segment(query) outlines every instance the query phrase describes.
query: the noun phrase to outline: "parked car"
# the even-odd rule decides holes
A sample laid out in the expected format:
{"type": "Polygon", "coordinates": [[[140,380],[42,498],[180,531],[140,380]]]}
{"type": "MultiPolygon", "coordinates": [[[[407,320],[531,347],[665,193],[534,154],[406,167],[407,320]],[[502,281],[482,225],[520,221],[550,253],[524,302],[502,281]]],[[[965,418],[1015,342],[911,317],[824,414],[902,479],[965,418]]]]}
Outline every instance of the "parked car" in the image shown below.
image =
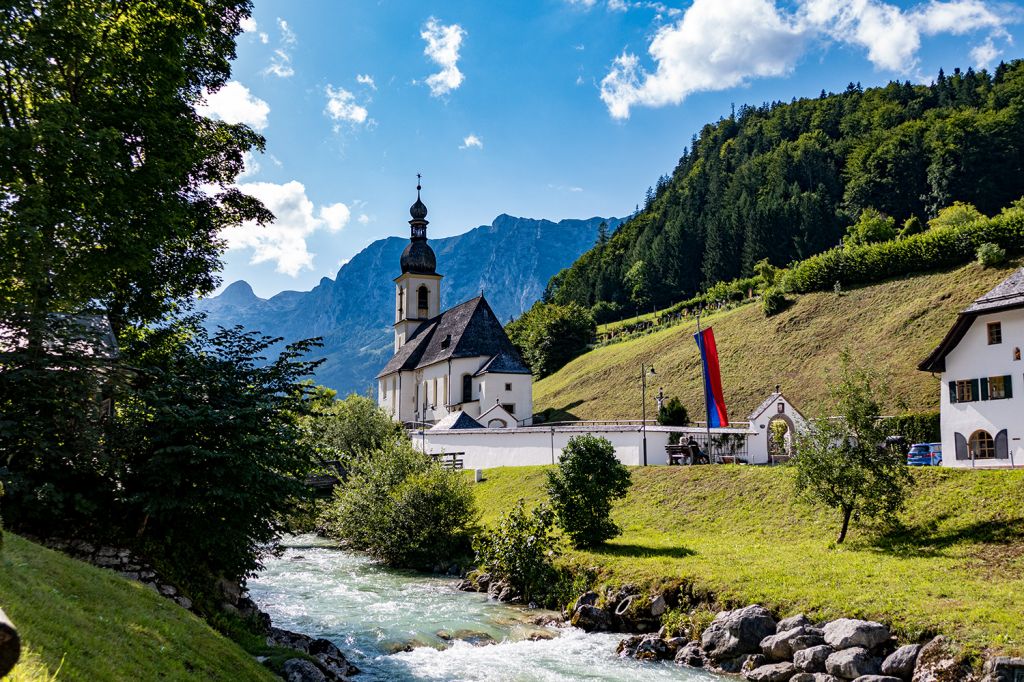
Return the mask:
{"type": "Polygon", "coordinates": [[[942,459],[942,448],[941,443],[918,443],[912,445],[907,455],[907,465],[916,466],[934,466],[941,465],[942,459]]]}

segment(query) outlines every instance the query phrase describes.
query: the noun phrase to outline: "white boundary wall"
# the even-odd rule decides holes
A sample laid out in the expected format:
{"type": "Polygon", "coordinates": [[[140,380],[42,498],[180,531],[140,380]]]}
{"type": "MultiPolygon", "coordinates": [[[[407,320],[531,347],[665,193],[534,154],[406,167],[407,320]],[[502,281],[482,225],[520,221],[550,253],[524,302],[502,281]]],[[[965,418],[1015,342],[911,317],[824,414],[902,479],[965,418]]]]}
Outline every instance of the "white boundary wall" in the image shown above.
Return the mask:
{"type": "MultiPolygon", "coordinates": [[[[465,469],[482,469],[506,466],[544,465],[556,462],[571,437],[586,434],[607,438],[614,445],[618,460],[627,465],[643,465],[643,431],[640,425],[575,425],[522,427],[513,429],[470,429],[409,431],[414,446],[431,454],[464,453],[461,457],[465,469]]],[[[670,434],[676,432],[704,434],[706,430],[698,428],[675,428],[649,425],[646,430],[647,438],[647,465],[668,465],[666,448],[670,434]]],[[[760,453],[759,442],[764,439],[750,438],[754,433],[744,428],[713,429],[712,436],[723,434],[740,434],[748,436],[748,459],[753,464],[768,463],[767,447],[760,453]]]]}

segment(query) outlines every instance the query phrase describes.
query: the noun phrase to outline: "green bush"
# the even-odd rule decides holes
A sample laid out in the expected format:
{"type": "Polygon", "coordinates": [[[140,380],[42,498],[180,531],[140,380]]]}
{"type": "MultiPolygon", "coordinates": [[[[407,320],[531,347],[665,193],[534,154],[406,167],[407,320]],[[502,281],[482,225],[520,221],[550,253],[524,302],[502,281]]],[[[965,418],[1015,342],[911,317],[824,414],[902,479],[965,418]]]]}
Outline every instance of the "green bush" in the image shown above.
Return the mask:
{"type": "Polygon", "coordinates": [[[659,409],[657,419],[659,425],[666,426],[685,426],[689,423],[688,412],[677,397],[670,397],[659,409]]]}
{"type": "Polygon", "coordinates": [[[857,222],[850,226],[843,240],[845,245],[852,246],[870,244],[892,240],[896,237],[895,222],[893,218],[887,216],[872,208],[866,208],[861,213],[857,222]]]}
{"type": "Polygon", "coordinates": [[[596,338],[596,325],[590,310],[573,303],[566,306],[537,302],[523,316],[505,326],[508,336],[534,374],[539,377],[545,377],[559,369],[571,360],[585,352],[596,338]]]}
{"type": "Polygon", "coordinates": [[[948,227],[934,227],[925,233],[914,235],[902,240],[844,248],[836,248],[795,264],[785,273],[784,280],[788,291],[799,293],[831,290],[838,281],[843,287],[872,283],[913,273],[962,265],[976,259],[978,247],[986,243],[992,243],[1012,253],[1020,253],[1024,247],[1024,208],[1015,206],[992,218],[979,217],[972,222],[948,227]]]}
{"type": "Polygon", "coordinates": [[[987,242],[978,247],[977,252],[977,261],[983,266],[987,268],[996,267],[1005,263],[1007,256],[1006,250],[991,242],[987,242]]]}
{"type": "Polygon", "coordinates": [[[557,468],[548,472],[547,488],[559,525],[576,548],[594,547],[621,533],[621,529],[610,519],[612,502],[625,496],[631,483],[630,471],[617,460],[613,445],[605,438],[584,435],[572,438],[560,456],[557,468]]]}
{"type": "Polygon", "coordinates": [[[961,227],[972,223],[985,217],[973,204],[957,201],[951,205],[941,209],[936,216],[936,217],[928,221],[929,229],[940,229],[952,227],[961,227]]]}
{"type": "Polygon", "coordinates": [[[349,479],[335,489],[334,501],[323,513],[320,526],[327,535],[344,540],[353,548],[364,551],[390,566],[430,570],[436,564],[455,560],[468,553],[470,540],[477,518],[474,496],[469,482],[461,472],[446,470],[405,440],[387,446],[354,463],[349,479]]]}
{"type": "Polygon", "coordinates": [[[592,306],[590,310],[596,324],[604,324],[621,319],[622,313],[621,307],[618,303],[607,301],[600,301],[592,306]]]}
{"type": "Polygon", "coordinates": [[[765,317],[771,317],[781,312],[787,307],[789,302],[781,291],[775,288],[771,288],[764,291],[761,298],[761,309],[765,317]]]}
{"type": "Polygon", "coordinates": [[[500,518],[495,528],[482,531],[473,538],[473,546],[479,566],[497,578],[507,581],[527,603],[545,595],[549,586],[555,584],[555,571],[553,564],[557,547],[557,541],[553,534],[554,514],[550,508],[542,504],[527,512],[524,500],[520,499],[514,507],[500,518]]]}
{"type": "Polygon", "coordinates": [[[898,238],[903,239],[914,235],[923,233],[927,229],[924,223],[916,216],[910,216],[904,223],[898,235],[898,238]]]}
{"type": "Polygon", "coordinates": [[[912,413],[888,417],[883,422],[884,435],[896,435],[905,437],[910,443],[931,442],[940,442],[940,415],[939,411],[920,413],[912,413]]]}
{"type": "Polygon", "coordinates": [[[361,458],[369,453],[390,447],[404,438],[404,431],[401,424],[380,408],[375,400],[353,393],[343,400],[335,400],[336,391],[318,386],[314,414],[302,420],[307,442],[313,447],[321,460],[345,462],[361,458]]]}

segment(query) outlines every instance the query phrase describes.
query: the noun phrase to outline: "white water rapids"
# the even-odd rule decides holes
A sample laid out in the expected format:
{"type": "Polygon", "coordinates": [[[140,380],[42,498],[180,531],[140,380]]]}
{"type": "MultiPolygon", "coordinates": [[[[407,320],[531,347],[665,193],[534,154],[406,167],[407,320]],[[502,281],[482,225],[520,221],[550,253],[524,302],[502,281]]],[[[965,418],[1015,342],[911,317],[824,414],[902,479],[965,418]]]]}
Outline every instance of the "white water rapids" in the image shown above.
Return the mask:
{"type": "Polygon", "coordinates": [[[313,536],[287,537],[283,556],[269,559],[259,578],[248,581],[251,596],[272,618],[275,626],[333,641],[363,673],[356,678],[363,682],[387,680],[558,682],[572,680],[627,680],[634,682],[670,680],[713,682],[715,676],[667,663],[641,663],[616,657],[615,650],[620,634],[586,634],[576,628],[543,628],[529,623],[535,612],[496,603],[483,595],[456,591],[457,580],[383,568],[360,555],[336,549],[330,543],[313,536]],[[485,638],[489,635],[495,643],[477,647],[458,638],[485,638]]]}

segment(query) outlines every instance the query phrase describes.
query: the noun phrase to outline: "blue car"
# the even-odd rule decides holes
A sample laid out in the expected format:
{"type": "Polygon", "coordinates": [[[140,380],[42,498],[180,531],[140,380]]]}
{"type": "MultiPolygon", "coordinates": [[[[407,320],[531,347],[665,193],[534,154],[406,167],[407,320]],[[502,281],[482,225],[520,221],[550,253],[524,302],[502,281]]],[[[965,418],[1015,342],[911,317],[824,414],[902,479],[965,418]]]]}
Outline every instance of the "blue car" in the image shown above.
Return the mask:
{"type": "Polygon", "coordinates": [[[919,443],[912,445],[907,455],[907,465],[914,466],[936,466],[941,465],[942,459],[942,448],[941,443],[919,443]]]}

